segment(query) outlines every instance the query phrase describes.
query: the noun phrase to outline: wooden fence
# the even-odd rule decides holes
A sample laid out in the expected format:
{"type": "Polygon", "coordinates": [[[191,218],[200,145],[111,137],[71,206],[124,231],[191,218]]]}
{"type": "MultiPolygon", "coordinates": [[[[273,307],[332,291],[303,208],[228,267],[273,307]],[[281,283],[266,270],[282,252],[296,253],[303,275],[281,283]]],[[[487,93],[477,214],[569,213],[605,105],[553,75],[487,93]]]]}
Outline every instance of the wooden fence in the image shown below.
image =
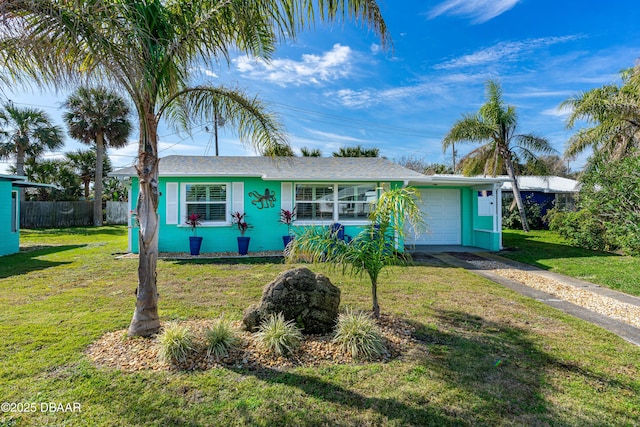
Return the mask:
{"type": "Polygon", "coordinates": [[[59,202],[25,201],[20,203],[20,224],[21,228],[52,228],[78,226],[90,226],[93,222],[93,203],[90,201],[77,201],[71,202],[67,201],[59,202]]]}
{"type": "MultiPolygon", "coordinates": [[[[72,202],[68,201],[49,202],[37,201],[25,201],[20,203],[20,224],[21,228],[57,228],[77,226],[89,226],[93,225],[93,201],[76,201],[72,202]]],[[[127,224],[128,210],[128,202],[107,202],[107,206],[106,210],[107,216],[105,224],[127,224]]]]}
{"type": "Polygon", "coordinates": [[[114,225],[118,224],[123,225],[128,223],[128,202],[124,202],[106,201],[106,224],[114,225]]]}

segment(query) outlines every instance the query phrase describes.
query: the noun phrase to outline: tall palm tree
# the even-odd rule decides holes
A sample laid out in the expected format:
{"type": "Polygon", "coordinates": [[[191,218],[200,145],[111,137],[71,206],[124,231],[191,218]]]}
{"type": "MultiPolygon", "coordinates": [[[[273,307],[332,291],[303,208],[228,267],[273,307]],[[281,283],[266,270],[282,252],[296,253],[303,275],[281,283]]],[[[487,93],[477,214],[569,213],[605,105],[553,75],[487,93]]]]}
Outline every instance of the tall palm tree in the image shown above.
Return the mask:
{"type": "Polygon", "coordinates": [[[571,137],[565,152],[565,157],[573,157],[589,148],[613,160],[617,160],[624,157],[640,145],[640,65],[634,68],[626,70],[622,73],[622,86],[608,85],[575,95],[561,104],[561,108],[568,108],[571,112],[567,120],[567,127],[573,128],[579,120],[585,120],[590,126],[579,130],[576,134],[571,137]]]}
{"type": "MultiPolygon", "coordinates": [[[[65,155],[68,165],[78,174],[83,185],[83,192],[85,199],[89,199],[90,193],[90,185],[96,176],[96,160],[97,154],[95,149],[90,149],[88,150],[78,150],[73,152],[69,152],[65,155]]],[[[102,163],[102,169],[105,174],[111,171],[111,163],[108,156],[104,156],[102,163]]]]}
{"type": "Polygon", "coordinates": [[[139,268],[136,307],[129,331],[133,335],[151,335],[160,329],[157,307],[156,267],[158,251],[158,124],[161,118],[186,127],[191,119],[211,123],[215,112],[226,118],[229,125],[236,129],[241,139],[250,143],[260,150],[267,147],[287,143],[283,129],[275,117],[261,101],[238,90],[207,85],[193,85],[192,71],[203,66],[230,60],[231,50],[269,59],[279,41],[294,37],[302,30],[318,22],[350,18],[361,20],[381,36],[383,46],[390,42],[385,23],[375,0],[228,0],[224,1],[194,0],[187,2],[180,0],[87,0],[82,2],[67,0],[2,0],[0,4],[0,20],[5,24],[0,35],[0,60],[15,79],[35,78],[38,82],[62,85],[90,78],[115,84],[128,93],[138,115],[140,132],[138,161],[139,195],[136,206],[136,214],[139,221],[139,268]]]}
{"type": "Polygon", "coordinates": [[[103,182],[103,165],[106,147],[120,148],[126,145],[131,131],[131,124],[128,118],[130,111],[127,102],[119,96],[103,87],[90,88],[80,87],[66,100],[64,107],[68,110],[63,117],[71,137],[87,144],[96,144],[94,191],[93,220],[94,226],[103,226],[102,202],[103,182]]]}
{"type": "MultiPolygon", "coordinates": [[[[30,158],[36,159],[48,150],[54,150],[63,146],[63,133],[60,127],[53,125],[49,116],[42,110],[31,108],[20,108],[9,102],[0,109],[0,158],[9,158],[15,156],[16,162],[15,170],[17,175],[24,176],[26,160],[30,158]]],[[[24,191],[21,191],[21,199],[24,200],[24,191]]]]}
{"type": "Polygon", "coordinates": [[[486,85],[487,101],[476,114],[466,114],[454,124],[443,140],[442,147],[444,152],[454,144],[460,142],[483,144],[462,158],[464,175],[476,174],[481,166],[483,173],[495,176],[505,169],[512,183],[513,193],[520,215],[524,231],[529,231],[523,204],[518,185],[514,162],[521,160],[525,162],[535,160],[535,153],[552,153],[554,150],[546,139],[530,134],[516,134],[517,118],[515,107],[505,104],[502,97],[502,91],[500,85],[494,81],[488,81],[486,85]]]}

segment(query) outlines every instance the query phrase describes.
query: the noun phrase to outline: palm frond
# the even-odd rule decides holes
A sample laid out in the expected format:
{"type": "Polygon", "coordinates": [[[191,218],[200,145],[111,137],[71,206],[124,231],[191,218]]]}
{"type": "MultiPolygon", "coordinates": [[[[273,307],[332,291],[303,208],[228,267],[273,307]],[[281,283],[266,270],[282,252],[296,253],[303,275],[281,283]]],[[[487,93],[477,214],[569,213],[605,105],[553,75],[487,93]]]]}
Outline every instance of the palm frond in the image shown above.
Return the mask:
{"type": "MultiPolygon", "coordinates": [[[[169,100],[167,105],[168,119],[184,127],[188,126],[187,119],[194,119],[204,122],[212,122],[216,116],[225,117],[231,128],[236,130],[241,141],[252,146],[260,151],[288,145],[286,134],[275,113],[271,112],[266,104],[256,97],[249,97],[242,91],[238,89],[232,89],[221,86],[199,86],[186,89],[169,100]]],[[[162,108],[157,114],[162,116],[162,108]]]]}

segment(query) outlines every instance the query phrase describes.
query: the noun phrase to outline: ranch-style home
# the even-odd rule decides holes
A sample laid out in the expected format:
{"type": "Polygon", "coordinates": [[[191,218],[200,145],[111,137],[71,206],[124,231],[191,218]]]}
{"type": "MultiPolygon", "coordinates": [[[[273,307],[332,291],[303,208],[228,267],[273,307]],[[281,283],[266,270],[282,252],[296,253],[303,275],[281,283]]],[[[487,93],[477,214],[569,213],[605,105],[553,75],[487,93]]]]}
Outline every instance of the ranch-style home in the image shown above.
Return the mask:
{"type": "MultiPolygon", "coordinates": [[[[178,156],[162,157],[159,166],[159,190],[161,194],[158,209],[160,219],[159,238],[159,252],[188,252],[191,230],[186,222],[188,215],[195,212],[201,215],[201,226],[197,227],[197,235],[203,237],[202,253],[237,252],[238,229],[232,222],[233,212],[245,213],[249,228],[245,235],[250,237],[250,252],[283,250],[283,236],[288,234],[288,227],[280,222],[281,209],[296,211],[293,227],[343,225],[347,235],[355,236],[368,222],[369,206],[386,187],[413,186],[419,189],[422,198],[421,205],[427,226],[426,231],[418,236],[408,235],[407,245],[437,245],[475,247],[496,251],[501,249],[501,205],[500,188],[503,180],[492,178],[471,178],[447,175],[425,176],[383,158],[267,157],[240,157],[178,156]]],[[[110,173],[121,178],[131,178],[130,202],[132,211],[138,195],[138,179],[134,168],[130,167],[110,173]]],[[[129,236],[129,251],[138,253],[137,228],[132,218],[129,236]]]]}

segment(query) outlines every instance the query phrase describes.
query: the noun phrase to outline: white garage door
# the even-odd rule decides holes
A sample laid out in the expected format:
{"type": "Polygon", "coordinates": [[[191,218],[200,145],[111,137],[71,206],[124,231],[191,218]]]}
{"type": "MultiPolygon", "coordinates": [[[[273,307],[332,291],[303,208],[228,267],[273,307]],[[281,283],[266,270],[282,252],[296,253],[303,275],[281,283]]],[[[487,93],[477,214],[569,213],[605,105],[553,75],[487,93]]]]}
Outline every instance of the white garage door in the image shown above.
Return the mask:
{"type": "Polygon", "coordinates": [[[451,189],[423,189],[419,191],[422,199],[420,208],[423,213],[423,217],[427,226],[427,231],[417,236],[411,236],[412,232],[406,231],[407,243],[413,244],[430,245],[461,245],[460,191],[451,189]]]}

